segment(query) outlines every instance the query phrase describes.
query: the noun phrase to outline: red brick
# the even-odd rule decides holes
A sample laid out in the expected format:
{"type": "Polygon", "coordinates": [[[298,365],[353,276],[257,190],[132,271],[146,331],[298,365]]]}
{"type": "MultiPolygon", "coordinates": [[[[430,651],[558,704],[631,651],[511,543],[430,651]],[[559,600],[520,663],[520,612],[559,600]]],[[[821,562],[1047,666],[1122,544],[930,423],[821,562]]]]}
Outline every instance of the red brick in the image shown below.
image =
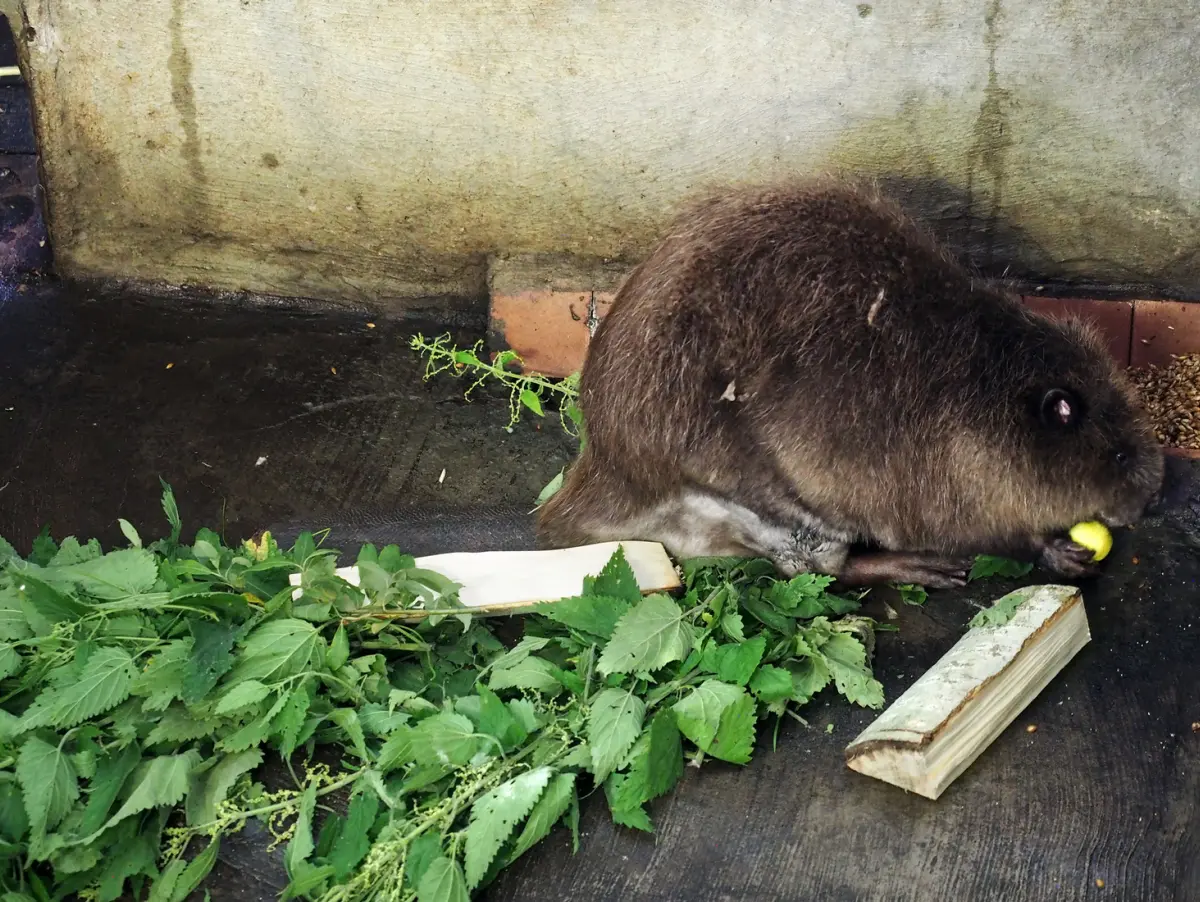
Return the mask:
{"type": "Polygon", "coordinates": [[[602,320],[613,300],[613,293],[587,290],[571,291],[545,289],[493,295],[490,313],[492,333],[503,337],[503,343],[521,356],[525,370],[553,377],[565,377],[581,368],[590,338],[587,322],[590,304],[594,299],[596,317],[602,320]]]}
{"type": "Polygon", "coordinates": [[[1108,339],[1110,353],[1121,366],[1128,366],[1131,358],[1130,354],[1134,315],[1134,303],[1129,301],[1054,298],[1033,296],[1027,296],[1022,299],[1032,310],[1051,316],[1073,316],[1093,322],[1108,339]]]}
{"type": "Polygon", "coordinates": [[[1200,303],[1185,302],[1137,300],[1134,305],[1131,365],[1135,367],[1153,366],[1166,366],[1170,364],[1172,355],[1200,353],[1200,303]]]}

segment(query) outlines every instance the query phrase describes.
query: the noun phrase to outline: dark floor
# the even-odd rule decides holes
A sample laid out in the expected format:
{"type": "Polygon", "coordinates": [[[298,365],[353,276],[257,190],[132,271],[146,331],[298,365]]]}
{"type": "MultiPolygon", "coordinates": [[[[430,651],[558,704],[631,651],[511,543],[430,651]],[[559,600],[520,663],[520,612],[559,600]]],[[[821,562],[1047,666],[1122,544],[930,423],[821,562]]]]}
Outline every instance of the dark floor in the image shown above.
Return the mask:
{"type": "MultiPolygon", "coordinates": [[[[654,838],[610,825],[601,798],[585,801],[582,849],[574,856],[561,829],[488,892],[495,900],[818,900],[1066,902],[1085,899],[1200,900],[1200,735],[1191,724],[1200,720],[1200,464],[1175,462],[1170,510],[1131,533],[1119,534],[1105,577],[1083,587],[1094,640],[940,800],[932,803],[848,771],[841,749],[873,716],[840,704],[812,706],[809,729],[792,722],[744,768],[708,763],[652,809],[659,831],[654,838]]],[[[504,400],[461,401],[462,384],[448,378],[421,384],[422,363],[406,346],[414,322],[368,324],[365,316],[221,307],[174,299],[162,303],[42,288],[0,299],[0,533],[26,548],[39,526],[117,540],[116,517],[125,516],[145,532],[160,521],[158,476],[175,485],[186,525],[224,525],[231,539],[296,516],[320,526],[357,509],[440,502],[528,504],[565,461],[573,446],[551,419],[537,432],[528,421],[507,434],[504,400]]],[[[901,606],[900,633],[881,636],[877,670],[892,700],[957,639],[973,607],[1008,588],[993,583],[962,593],[934,593],[923,610],[901,606]]],[[[211,884],[213,901],[274,898],[281,875],[249,836],[229,846],[211,884]]]]}

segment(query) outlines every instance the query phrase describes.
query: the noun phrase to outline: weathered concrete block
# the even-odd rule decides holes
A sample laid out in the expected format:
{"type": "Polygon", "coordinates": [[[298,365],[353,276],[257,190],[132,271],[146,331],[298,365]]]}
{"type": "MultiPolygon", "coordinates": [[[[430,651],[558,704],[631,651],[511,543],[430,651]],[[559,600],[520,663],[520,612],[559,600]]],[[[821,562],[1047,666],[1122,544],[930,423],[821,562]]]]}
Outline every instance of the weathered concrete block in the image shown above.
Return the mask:
{"type": "Polygon", "coordinates": [[[537,1],[430,4],[413,0],[208,0],[0,0],[0,7],[21,22],[22,59],[33,89],[55,255],[65,275],[126,277],[377,303],[424,295],[484,296],[488,254],[535,254],[634,262],[648,250],[679,203],[701,187],[829,170],[877,175],[986,271],[1030,278],[1138,285],[1140,295],[1200,296],[1200,158],[1192,151],[1200,125],[1200,65],[1190,0],[1135,4],[1089,0],[1063,5],[1020,0],[969,0],[950,9],[939,0],[898,4],[690,2],[579,4],[537,1]]]}

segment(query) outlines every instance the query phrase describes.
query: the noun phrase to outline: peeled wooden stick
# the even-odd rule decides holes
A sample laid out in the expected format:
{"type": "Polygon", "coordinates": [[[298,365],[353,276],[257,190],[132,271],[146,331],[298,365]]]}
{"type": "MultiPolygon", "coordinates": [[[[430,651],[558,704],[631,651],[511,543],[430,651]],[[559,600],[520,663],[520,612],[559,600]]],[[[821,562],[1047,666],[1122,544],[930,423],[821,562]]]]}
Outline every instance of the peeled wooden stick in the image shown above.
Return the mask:
{"type": "MultiPolygon", "coordinates": [[[[473,613],[491,613],[504,612],[542,602],[552,602],[579,595],[582,591],[584,577],[598,575],[620,545],[642,592],[668,591],[681,587],[681,581],[673,563],[662,545],[656,542],[625,541],[595,544],[566,549],[448,553],[416,558],[415,567],[434,571],[461,585],[458,600],[473,613]]],[[[360,584],[357,566],[338,568],[337,574],[353,585],[360,584]]],[[[415,609],[396,613],[407,619],[419,619],[428,613],[415,609]]],[[[299,585],[300,573],[289,577],[293,585],[299,585]]],[[[298,587],[292,596],[298,598],[301,591],[298,587]]]]}
{"type": "Polygon", "coordinates": [[[1017,603],[1014,615],[1002,625],[974,627],[844,750],[849,768],[935,800],[995,739],[1091,638],[1080,590],[1069,586],[1046,585],[1023,588],[997,602],[996,608],[1017,603]]]}

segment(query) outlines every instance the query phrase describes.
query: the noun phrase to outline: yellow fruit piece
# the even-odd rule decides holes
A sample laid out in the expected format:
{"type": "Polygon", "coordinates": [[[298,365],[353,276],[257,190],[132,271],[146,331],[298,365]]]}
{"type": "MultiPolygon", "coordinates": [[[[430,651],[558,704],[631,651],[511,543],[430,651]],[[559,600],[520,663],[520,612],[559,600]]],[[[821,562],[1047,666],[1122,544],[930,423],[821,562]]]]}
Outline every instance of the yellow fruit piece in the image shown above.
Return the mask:
{"type": "Polygon", "coordinates": [[[1087,521],[1075,525],[1070,531],[1070,538],[1076,543],[1093,551],[1093,562],[1103,560],[1108,554],[1112,546],[1112,536],[1108,529],[1101,523],[1094,521],[1087,521]]]}

